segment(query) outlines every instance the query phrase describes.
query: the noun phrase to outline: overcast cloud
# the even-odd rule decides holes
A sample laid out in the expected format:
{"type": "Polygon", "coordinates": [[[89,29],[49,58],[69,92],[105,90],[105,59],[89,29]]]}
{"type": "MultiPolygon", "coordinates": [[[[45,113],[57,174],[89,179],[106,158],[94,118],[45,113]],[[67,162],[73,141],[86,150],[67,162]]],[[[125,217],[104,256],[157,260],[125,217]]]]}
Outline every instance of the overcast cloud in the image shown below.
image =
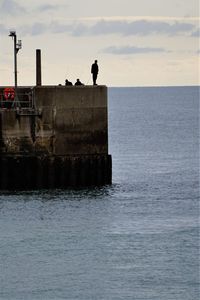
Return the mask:
{"type": "Polygon", "coordinates": [[[158,48],[146,47],[147,48],[142,47],[126,46],[120,47],[113,46],[103,49],[103,52],[106,53],[114,54],[119,55],[124,55],[140,54],[153,53],[170,52],[162,48],[158,48]]]}
{"type": "Polygon", "coordinates": [[[1,4],[0,5],[0,14],[3,15],[11,15],[13,16],[22,14],[26,12],[25,8],[21,5],[17,3],[19,2],[12,0],[3,0],[1,4]]]}
{"type": "MultiPolygon", "coordinates": [[[[98,22],[93,26],[86,28],[85,26],[83,31],[80,23],[79,26],[80,30],[80,35],[87,34],[98,35],[109,34],[134,35],[139,35],[160,34],[175,35],[188,32],[194,29],[194,25],[187,23],[183,23],[177,22],[172,24],[165,22],[158,21],[154,22],[153,21],[141,20],[132,22],[122,21],[107,21],[103,20],[98,22]]],[[[77,35],[77,30],[76,33],[77,35]]]]}
{"type": "Polygon", "coordinates": [[[0,24],[0,34],[7,34],[8,31],[7,30],[3,24],[0,24]]]}
{"type": "Polygon", "coordinates": [[[171,24],[169,22],[141,20],[131,22],[123,21],[111,21],[103,20],[98,22],[93,25],[89,25],[86,23],[72,23],[66,24],[55,21],[48,23],[37,22],[30,25],[23,24],[19,29],[23,32],[27,34],[34,35],[44,34],[45,32],[56,33],[61,33],[65,32],[70,34],[73,36],[93,36],[113,34],[125,36],[134,35],[146,36],[149,35],[165,35],[172,36],[181,35],[185,34],[193,36],[197,36],[198,34],[197,28],[193,24],[185,22],[175,22],[171,24]]]}
{"type": "Polygon", "coordinates": [[[196,31],[192,32],[191,36],[194,37],[198,37],[199,39],[200,35],[200,29],[199,27],[196,31]]]}
{"type": "Polygon", "coordinates": [[[22,39],[23,49],[18,53],[19,75],[19,80],[23,84],[31,84],[35,79],[35,65],[34,50],[40,47],[44,54],[44,66],[43,71],[44,83],[62,82],[67,75],[72,81],[78,77],[87,82],[90,75],[90,63],[97,58],[100,64],[99,83],[111,85],[182,85],[197,84],[198,80],[199,49],[198,38],[200,33],[199,26],[199,0],[106,0],[97,1],[91,0],[0,0],[0,84],[12,82],[13,66],[13,42],[8,36],[10,30],[16,30],[18,39],[22,39]]]}

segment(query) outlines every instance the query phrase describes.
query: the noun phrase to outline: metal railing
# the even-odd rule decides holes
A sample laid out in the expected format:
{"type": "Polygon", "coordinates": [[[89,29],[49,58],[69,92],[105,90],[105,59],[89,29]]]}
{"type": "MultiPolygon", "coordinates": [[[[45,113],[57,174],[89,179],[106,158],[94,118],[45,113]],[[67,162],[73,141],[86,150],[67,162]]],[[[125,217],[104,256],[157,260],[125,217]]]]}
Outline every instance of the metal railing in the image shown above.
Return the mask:
{"type": "Polygon", "coordinates": [[[21,109],[32,109],[34,108],[33,91],[29,91],[29,92],[18,93],[18,100],[19,101],[15,102],[15,99],[5,99],[5,97],[3,93],[1,91],[0,96],[0,109],[3,109],[16,110],[20,108],[21,109]]]}

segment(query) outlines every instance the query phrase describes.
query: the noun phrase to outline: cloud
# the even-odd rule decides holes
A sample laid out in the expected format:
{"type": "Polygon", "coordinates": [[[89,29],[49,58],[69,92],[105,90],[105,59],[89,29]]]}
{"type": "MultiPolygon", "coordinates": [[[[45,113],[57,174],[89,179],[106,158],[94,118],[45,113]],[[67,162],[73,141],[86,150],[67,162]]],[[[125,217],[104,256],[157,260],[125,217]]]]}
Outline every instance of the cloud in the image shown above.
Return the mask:
{"type": "Polygon", "coordinates": [[[24,34],[29,35],[27,34],[34,35],[41,35],[45,33],[45,32],[49,32],[55,34],[64,33],[68,33],[72,35],[73,36],[80,36],[85,35],[86,30],[87,32],[87,27],[83,24],[73,24],[75,23],[69,24],[63,24],[56,21],[54,21],[48,24],[46,24],[41,22],[37,22],[27,26],[24,25],[20,27],[20,31],[24,34]]]}
{"type": "Polygon", "coordinates": [[[186,22],[175,22],[171,24],[170,22],[156,21],[141,20],[137,20],[132,22],[124,21],[111,21],[101,20],[90,26],[86,25],[83,23],[79,23],[71,27],[71,35],[76,36],[100,35],[119,34],[125,36],[134,35],[145,36],[155,34],[175,36],[176,35],[190,33],[195,27],[194,25],[186,22]]]}
{"type": "Polygon", "coordinates": [[[63,33],[71,31],[71,25],[63,24],[58,23],[57,21],[52,21],[54,22],[51,22],[49,26],[49,30],[53,33],[63,33]]]}
{"type": "Polygon", "coordinates": [[[102,52],[110,54],[121,55],[126,55],[141,54],[154,53],[169,52],[162,48],[143,47],[127,46],[119,47],[113,46],[106,48],[102,50],[102,52]]]}
{"type": "Polygon", "coordinates": [[[85,17],[78,18],[78,20],[87,21],[103,21],[101,20],[110,21],[126,21],[128,22],[141,20],[156,21],[175,22],[195,22],[199,22],[200,18],[197,16],[186,16],[182,17],[166,16],[150,16],[146,15],[142,16],[141,15],[139,16],[105,16],[85,17]]]}
{"type": "Polygon", "coordinates": [[[23,35],[30,35],[35,36],[44,34],[48,30],[48,26],[43,23],[37,22],[29,26],[28,24],[28,26],[24,26],[20,27],[20,31],[22,34],[23,35]]]}
{"type": "Polygon", "coordinates": [[[2,24],[0,24],[0,32],[1,34],[5,34],[9,32],[8,31],[4,25],[2,24]]]}
{"type": "Polygon", "coordinates": [[[193,30],[195,26],[189,23],[181,22],[176,22],[172,24],[167,22],[160,21],[156,21],[140,20],[131,22],[123,21],[107,21],[103,20],[98,22],[94,25],[94,26],[90,28],[89,32],[96,35],[103,34],[109,34],[118,33],[126,36],[131,35],[145,35],[156,34],[175,35],[193,30]]]}
{"type": "Polygon", "coordinates": [[[0,6],[0,14],[3,15],[5,14],[14,16],[16,15],[20,15],[18,14],[24,13],[26,12],[25,8],[18,4],[16,1],[12,0],[3,0],[1,5],[0,6]]]}
{"type": "Polygon", "coordinates": [[[46,4],[44,4],[40,6],[36,9],[39,11],[43,12],[53,10],[58,9],[58,6],[56,5],[46,4]]]}
{"type": "Polygon", "coordinates": [[[77,23],[79,24],[75,24],[71,26],[70,34],[73,36],[85,36],[92,35],[94,34],[90,34],[90,27],[89,27],[86,25],[82,23],[77,23]]]}
{"type": "Polygon", "coordinates": [[[57,5],[47,4],[43,4],[39,6],[36,9],[37,12],[41,12],[43,13],[51,11],[54,11],[62,9],[62,10],[67,8],[69,6],[65,4],[63,5],[57,5]]]}
{"type": "MultiPolygon", "coordinates": [[[[23,33],[24,31],[28,34],[35,35],[43,34],[44,32],[55,33],[67,33],[73,36],[94,36],[114,34],[124,36],[130,36],[132,35],[139,36],[160,35],[175,36],[179,35],[196,36],[197,32],[195,32],[196,26],[190,23],[177,21],[172,23],[170,22],[157,21],[145,20],[137,20],[132,22],[125,20],[102,20],[93,24],[85,22],[80,22],[62,23],[55,21],[48,23],[40,22],[42,23],[34,23],[30,26],[25,25],[21,26],[21,31],[24,27],[23,33]]],[[[54,6],[50,5],[45,5],[44,10],[53,9],[54,6]]]]}
{"type": "Polygon", "coordinates": [[[200,29],[199,27],[196,31],[192,32],[191,36],[194,37],[198,37],[199,39],[200,33],[200,29]]]}
{"type": "Polygon", "coordinates": [[[47,28],[45,24],[41,23],[36,23],[32,26],[32,30],[31,34],[34,35],[40,35],[44,33],[44,31],[45,33],[47,28]]]}

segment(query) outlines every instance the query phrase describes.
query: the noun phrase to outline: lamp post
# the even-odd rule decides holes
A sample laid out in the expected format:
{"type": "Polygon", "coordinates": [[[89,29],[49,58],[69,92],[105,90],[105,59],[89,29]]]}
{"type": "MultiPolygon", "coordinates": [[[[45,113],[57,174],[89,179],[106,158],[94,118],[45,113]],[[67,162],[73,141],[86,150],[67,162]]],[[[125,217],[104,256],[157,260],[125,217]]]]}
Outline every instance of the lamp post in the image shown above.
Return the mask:
{"type": "Polygon", "coordinates": [[[18,99],[17,82],[17,55],[18,51],[22,48],[22,44],[21,40],[18,40],[17,42],[17,36],[15,31],[10,31],[9,37],[10,35],[14,41],[14,75],[15,91],[15,97],[13,103],[13,107],[16,104],[17,107],[20,106],[19,99],[18,99]]]}

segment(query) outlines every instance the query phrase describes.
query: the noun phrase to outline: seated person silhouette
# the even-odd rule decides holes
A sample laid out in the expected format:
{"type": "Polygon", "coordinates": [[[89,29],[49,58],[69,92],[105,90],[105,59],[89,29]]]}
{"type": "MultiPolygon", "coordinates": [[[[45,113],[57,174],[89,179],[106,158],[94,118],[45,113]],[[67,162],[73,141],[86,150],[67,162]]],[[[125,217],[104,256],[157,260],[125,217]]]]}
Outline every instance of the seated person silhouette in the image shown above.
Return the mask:
{"type": "Polygon", "coordinates": [[[77,80],[75,84],[77,86],[85,85],[78,79],[77,80]]]}
{"type": "Polygon", "coordinates": [[[66,79],[65,82],[65,86],[72,86],[73,85],[72,82],[68,81],[68,79],[66,79]]]}

